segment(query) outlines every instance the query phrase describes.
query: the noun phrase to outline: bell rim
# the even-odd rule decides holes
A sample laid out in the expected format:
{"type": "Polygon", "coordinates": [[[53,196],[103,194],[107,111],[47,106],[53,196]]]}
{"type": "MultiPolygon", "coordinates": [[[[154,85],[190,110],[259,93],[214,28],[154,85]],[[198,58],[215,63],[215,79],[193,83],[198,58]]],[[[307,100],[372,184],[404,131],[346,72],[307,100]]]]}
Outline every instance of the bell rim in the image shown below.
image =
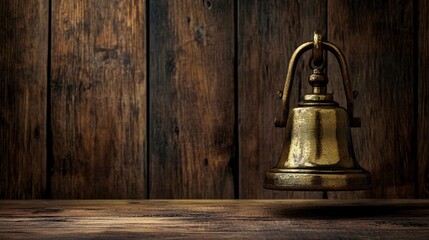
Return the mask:
{"type": "Polygon", "coordinates": [[[274,190],[310,191],[343,191],[366,190],[371,188],[372,186],[370,173],[363,169],[343,169],[335,170],[305,169],[282,169],[274,168],[266,173],[264,188],[274,190]]]}

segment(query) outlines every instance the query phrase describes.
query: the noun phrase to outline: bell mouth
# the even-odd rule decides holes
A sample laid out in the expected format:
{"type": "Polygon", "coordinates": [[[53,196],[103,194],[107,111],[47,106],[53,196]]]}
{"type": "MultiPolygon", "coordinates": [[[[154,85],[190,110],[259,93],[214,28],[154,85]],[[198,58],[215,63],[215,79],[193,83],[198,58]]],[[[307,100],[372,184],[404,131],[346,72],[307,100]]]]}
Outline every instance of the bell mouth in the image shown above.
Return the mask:
{"type": "Polygon", "coordinates": [[[344,169],[336,170],[302,169],[282,169],[274,168],[266,173],[264,188],[268,189],[277,190],[327,191],[337,191],[360,190],[365,190],[371,188],[371,177],[369,172],[363,169],[344,169]]]}

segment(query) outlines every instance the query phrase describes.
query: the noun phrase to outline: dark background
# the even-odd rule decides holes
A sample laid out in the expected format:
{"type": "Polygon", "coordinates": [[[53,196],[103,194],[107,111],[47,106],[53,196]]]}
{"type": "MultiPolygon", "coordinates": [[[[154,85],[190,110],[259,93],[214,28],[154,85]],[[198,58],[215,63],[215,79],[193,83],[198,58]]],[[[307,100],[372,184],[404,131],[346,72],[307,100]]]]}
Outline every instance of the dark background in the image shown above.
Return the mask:
{"type": "MultiPolygon", "coordinates": [[[[17,0],[0,2],[0,198],[322,198],[425,198],[429,196],[429,121],[429,85],[428,81],[429,51],[429,3],[424,0],[347,1],[341,0],[310,1],[230,0],[133,0],[115,1],[17,0]],[[290,56],[301,43],[311,41],[316,28],[342,49],[349,63],[353,89],[361,92],[355,103],[355,115],[362,119],[362,128],[351,130],[358,162],[372,173],[374,187],[368,191],[344,192],[280,192],[264,190],[262,186],[265,172],[277,162],[283,142],[284,130],[274,128],[273,119],[281,114],[281,102],[276,95],[277,89],[282,89],[290,56]]],[[[307,82],[309,53],[298,64],[291,104],[295,107],[300,96],[309,90],[307,82]]],[[[330,56],[328,62],[329,89],[344,107],[345,99],[337,64],[330,56]]]]}

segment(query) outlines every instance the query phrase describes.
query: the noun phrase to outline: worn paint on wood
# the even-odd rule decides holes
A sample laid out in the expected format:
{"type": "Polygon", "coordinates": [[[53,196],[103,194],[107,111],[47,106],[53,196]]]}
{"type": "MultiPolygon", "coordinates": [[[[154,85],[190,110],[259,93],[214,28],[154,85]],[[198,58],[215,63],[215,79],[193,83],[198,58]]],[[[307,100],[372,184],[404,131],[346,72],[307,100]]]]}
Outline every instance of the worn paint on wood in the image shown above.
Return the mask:
{"type": "MultiPolygon", "coordinates": [[[[415,96],[413,78],[413,7],[413,1],[356,1],[328,0],[328,39],[337,44],[343,51],[348,62],[353,89],[360,93],[355,102],[355,115],[361,118],[362,127],[351,130],[357,161],[372,174],[373,187],[370,191],[335,193],[329,194],[329,197],[336,198],[374,197],[379,198],[411,198],[415,197],[416,162],[413,151],[414,111],[413,106],[415,96]]],[[[340,81],[340,73],[337,63],[332,56],[329,60],[329,74],[332,81],[340,81]]],[[[337,84],[338,88],[334,90],[337,99],[344,104],[345,98],[341,84],[337,84]]]]}
{"type": "Polygon", "coordinates": [[[148,239],[277,239],[409,239],[426,239],[429,234],[429,200],[390,200],[332,201],[298,200],[267,200],[261,201],[237,200],[207,201],[209,200],[163,201],[156,200],[148,201],[0,201],[0,239],[7,239],[148,239]]]}
{"type": "Polygon", "coordinates": [[[419,2],[418,10],[413,13],[418,13],[418,51],[416,51],[418,54],[418,66],[417,70],[418,92],[417,109],[418,113],[417,118],[417,150],[416,154],[418,162],[418,193],[420,198],[429,198],[429,116],[429,73],[428,69],[429,63],[429,5],[428,1],[420,0],[419,2]]]}
{"type": "Polygon", "coordinates": [[[40,198],[44,196],[46,187],[46,129],[48,42],[48,0],[33,0],[29,1],[0,1],[0,112],[0,198],[40,198]]]}
{"type": "Polygon", "coordinates": [[[234,198],[234,193],[232,164],[235,160],[233,152],[234,98],[234,2],[230,0],[214,1],[164,1],[152,0],[149,5],[150,19],[150,50],[149,54],[150,72],[150,116],[149,183],[149,198],[234,198]]]}
{"type": "MultiPolygon", "coordinates": [[[[313,32],[317,29],[325,31],[326,1],[246,1],[239,1],[238,44],[238,107],[240,176],[239,187],[240,191],[239,198],[277,198],[292,197],[305,198],[310,197],[321,198],[323,194],[312,192],[290,192],[272,191],[263,189],[263,185],[265,173],[277,163],[283,144],[285,128],[274,128],[274,118],[281,115],[282,104],[276,93],[279,89],[283,90],[289,61],[292,54],[299,45],[312,39],[313,32]]],[[[306,54],[299,62],[296,72],[290,103],[291,107],[297,106],[302,84],[307,84],[307,79],[312,70],[308,66],[309,54],[306,54]]]]}
{"type": "Polygon", "coordinates": [[[146,196],[146,175],[145,171],[146,151],[146,58],[145,5],[144,1],[52,1],[52,76],[50,88],[51,93],[53,157],[52,163],[51,194],[52,198],[142,198],[146,196]]]}

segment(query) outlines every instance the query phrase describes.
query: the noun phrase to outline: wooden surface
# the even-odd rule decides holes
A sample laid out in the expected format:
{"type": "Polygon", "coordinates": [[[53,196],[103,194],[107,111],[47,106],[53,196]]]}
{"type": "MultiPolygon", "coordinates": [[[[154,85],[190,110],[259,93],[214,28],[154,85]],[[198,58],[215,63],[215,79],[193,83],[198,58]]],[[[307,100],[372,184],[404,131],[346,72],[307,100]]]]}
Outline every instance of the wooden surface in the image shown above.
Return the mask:
{"type": "Polygon", "coordinates": [[[142,198],[146,196],[146,96],[146,62],[145,5],[144,1],[52,1],[52,61],[50,86],[51,96],[52,151],[50,185],[50,197],[55,198],[142,198]]]}
{"type": "MultiPolygon", "coordinates": [[[[362,127],[353,129],[352,134],[354,147],[357,159],[361,166],[371,172],[372,176],[373,187],[370,191],[338,193],[332,193],[327,196],[334,198],[374,197],[379,198],[412,198],[416,196],[416,166],[414,142],[415,116],[413,106],[416,96],[413,79],[414,60],[413,53],[413,2],[400,0],[394,1],[332,1],[328,5],[328,11],[336,14],[329,14],[328,23],[328,40],[338,44],[343,51],[348,62],[353,89],[360,93],[355,102],[355,115],[361,118],[362,127]]],[[[345,95],[342,86],[338,64],[332,56],[329,60],[329,74],[331,82],[335,82],[337,87],[333,89],[336,98],[345,105],[345,95]]]]}
{"type": "Polygon", "coordinates": [[[0,198],[39,198],[44,197],[46,185],[46,121],[47,101],[48,33],[48,0],[32,0],[30,1],[0,1],[0,8],[0,147],[0,198]]]}
{"type": "Polygon", "coordinates": [[[429,63],[429,1],[419,1],[419,9],[414,13],[418,13],[418,22],[419,26],[418,31],[418,50],[417,63],[415,67],[417,71],[418,83],[417,85],[418,89],[418,96],[417,103],[418,101],[417,118],[417,142],[418,176],[418,189],[419,197],[424,198],[429,198],[429,192],[429,129],[429,73],[428,69],[429,63]]]}
{"type": "Polygon", "coordinates": [[[429,235],[429,200],[364,200],[344,201],[322,200],[211,200],[137,201],[104,201],[100,200],[74,201],[54,201],[0,201],[0,239],[75,239],[79,238],[92,239],[249,239],[414,239],[426,239],[429,235]]]}
{"type": "MultiPolygon", "coordinates": [[[[238,19],[238,90],[239,174],[239,198],[301,198],[305,197],[322,198],[322,192],[286,192],[266,190],[263,187],[265,172],[274,166],[278,161],[283,145],[285,128],[274,128],[274,118],[281,116],[282,104],[276,93],[279,89],[283,90],[289,59],[297,46],[307,41],[317,28],[325,34],[326,1],[267,1],[250,1],[244,0],[239,2],[240,9],[238,19]]],[[[307,66],[309,59],[309,55],[305,55],[298,65],[293,86],[290,106],[293,108],[297,105],[302,85],[307,83],[307,78],[310,70],[307,66]]]]}
{"type": "Polygon", "coordinates": [[[234,198],[233,175],[231,161],[235,161],[233,149],[234,133],[234,6],[233,0],[211,1],[163,1],[153,0],[149,2],[150,16],[150,41],[149,45],[150,83],[149,140],[149,198],[234,198]]]}

